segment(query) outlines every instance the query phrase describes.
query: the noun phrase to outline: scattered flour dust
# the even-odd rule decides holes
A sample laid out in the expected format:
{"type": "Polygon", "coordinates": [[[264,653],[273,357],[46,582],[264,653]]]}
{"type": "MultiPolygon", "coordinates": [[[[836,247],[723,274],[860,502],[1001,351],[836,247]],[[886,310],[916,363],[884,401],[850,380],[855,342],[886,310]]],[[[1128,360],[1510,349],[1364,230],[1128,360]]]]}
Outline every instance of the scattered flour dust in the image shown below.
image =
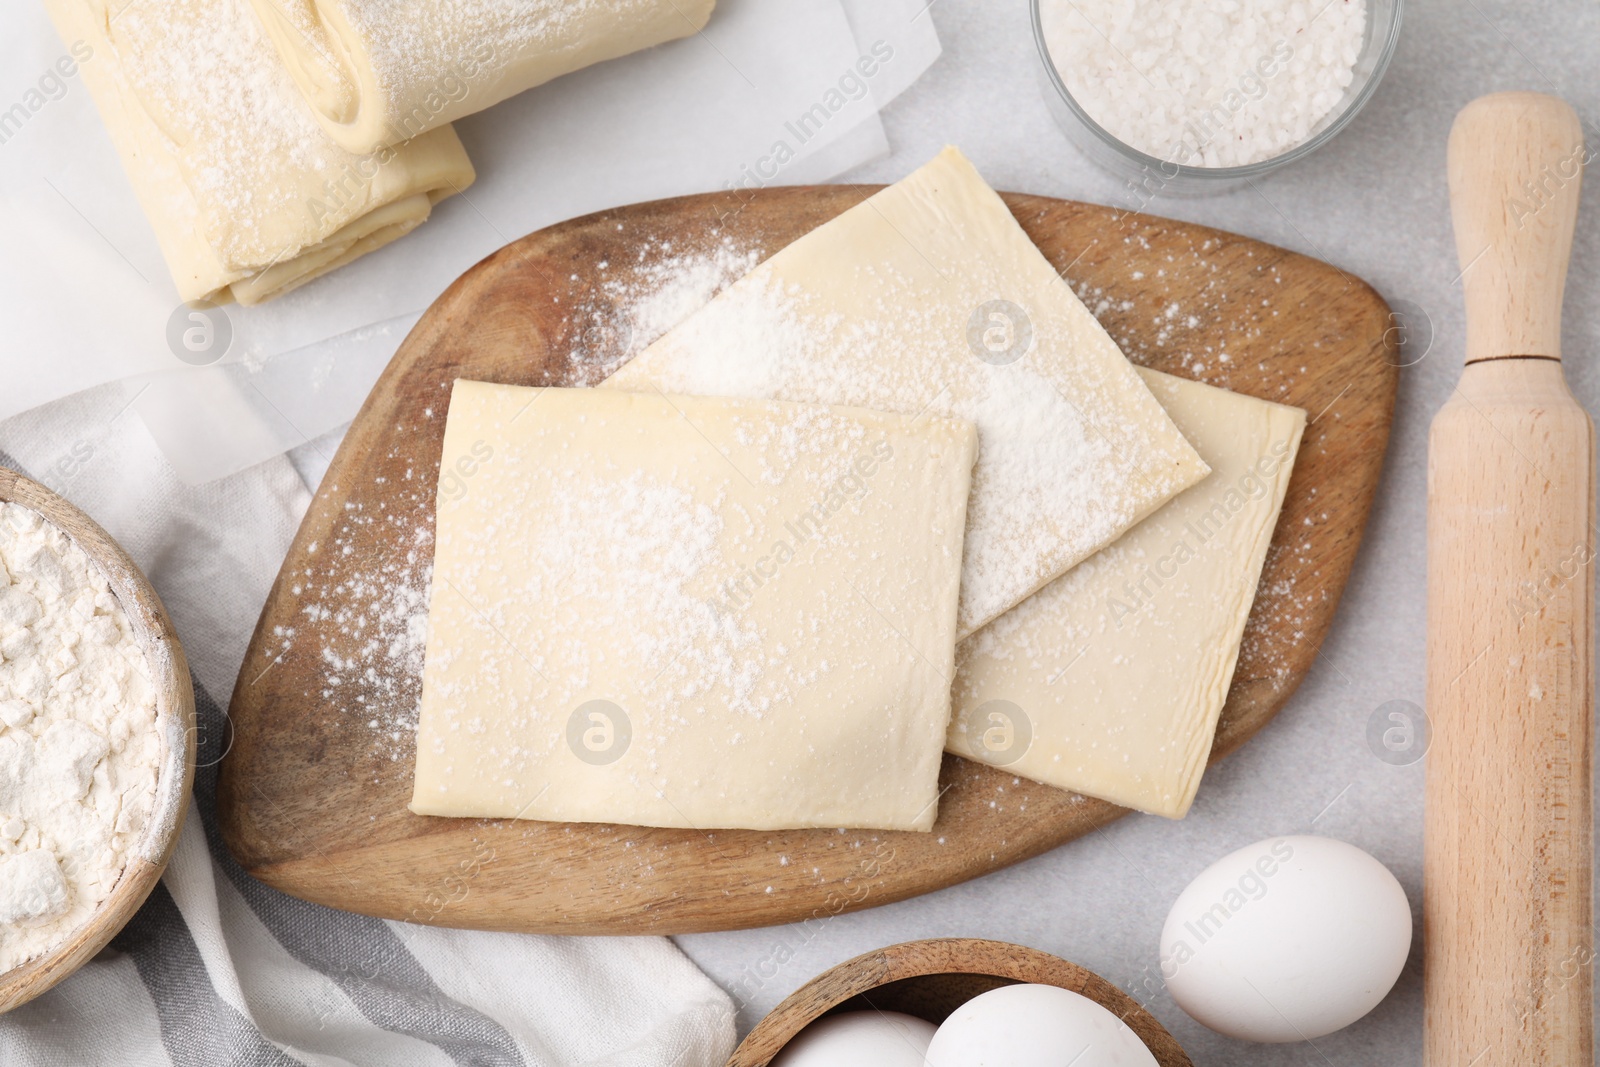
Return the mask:
{"type": "MultiPolygon", "coordinates": [[[[696,312],[731,282],[751,270],[762,258],[759,250],[742,247],[724,235],[707,251],[682,251],[671,241],[647,242],[640,247],[627,282],[612,273],[599,284],[600,298],[578,314],[587,327],[580,336],[580,343],[568,353],[569,384],[591,386],[609,376],[636,353],[696,312]],[[588,345],[581,342],[590,337],[612,338],[619,343],[588,345]]],[[[612,265],[602,261],[602,272],[612,265]]]]}
{"type": "MultiPolygon", "coordinates": [[[[386,487],[381,514],[373,516],[352,502],[326,544],[313,545],[307,566],[294,578],[290,591],[302,601],[302,623],[275,628],[275,655],[267,669],[304,644],[322,662],[319,690],[306,695],[334,705],[347,722],[367,730],[379,760],[396,763],[411,757],[418,722],[433,568],[435,484],[415,468],[407,468],[397,483],[386,487]],[[364,572],[333,563],[357,552],[374,537],[373,524],[380,525],[385,550],[381,560],[364,572]]],[[[600,283],[598,300],[575,311],[578,342],[566,355],[564,385],[593,386],[760,261],[763,253],[722,236],[708,247],[693,251],[669,241],[643,242],[626,281],[610,262],[599,264],[609,275],[600,283]],[[608,344],[584,344],[603,337],[608,344]]],[[[426,420],[444,420],[449,392],[443,391],[438,405],[423,412],[426,420]]]]}
{"type": "MultiPolygon", "coordinates": [[[[967,632],[999,614],[1064,569],[1115,538],[1154,497],[1164,500],[1186,484],[1170,470],[1128,459],[1132,448],[1150,441],[1138,420],[1127,418],[1109,381],[1087,360],[1075,361],[1062,342],[1005,365],[985,366],[960,344],[955,352],[934,348],[935,339],[964,338],[965,319],[938,300],[900,301],[884,296],[865,314],[845,316],[806,289],[759,270],[725,291],[705,312],[687,319],[667,340],[617,378],[624,389],[644,380],[671,394],[780,399],[804,403],[841,404],[915,415],[926,411],[966,419],[977,425],[981,444],[973,474],[964,547],[960,624],[967,632]],[[946,374],[944,390],[929,388],[930,375],[946,374]]],[[[887,266],[873,264],[871,284],[895,295],[914,291],[917,282],[887,266]]],[[[1184,476],[1193,469],[1172,464],[1184,476]]]]}
{"type": "Polygon", "coordinates": [[[286,259],[330,235],[377,204],[370,184],[359,185],[358,194],[337,199],[309,174],[348,184],[363,160],[337,147],[317,124],[247,0],[218,0],[205,4],[118,4],[109,31],[117,76],[166,135],[176,163],[194,199],[195,221],[228,270],[255,270],[286,259]],[[310,212],[307,193],[327,209],[319,215],[310,212]]]}
{"type": "MultiPolygon", "coordinates": [[[[1154,266],[1133,272],[1131,277],[1187,294],[1183,303],[1167,302],[1151,311],[1096,285],[1074,282],[1074,290],[1131,361],[1228,389],[1305,407],[1308,365],[1263,357],[1275,349],[1274,321],[1282,314],[1258,287],[1242,283],[1236,269],[1242,267],[1276,288],[1286,283],[1278,262],[1252,263],[1256,253],[1247,250],[1241,263],[1227,240],[1209,236],[1159,256],[1146,234],[1134,233],[1122,238],[1131,257],[1154,266]]],[[[1291,688],[1304,668],[1302,653],[1307,634],[1324,621],[1332,593],[1317,579],[1318,561],[1325,553],[1321,523],[1306,519],[1291,538],[1278,534],[1269,547],[1256,597],[1242,640],[1236,677],[1268,682],[1277,689],[1291,688]]],[[[1308,463],[1316,448],[1316,426],[1312,426],[1301,448],[1299,464],[1308,463]]],[[[991,643],[1017,622],[1000,619],[989,628],[991,643]]],[[[1232,712],[1225,708],[1219,731],[1226,732],[1232,712]]],[[[1284,502],[1286,515],[1299,506],[1293,495],[1284,502]]],[[[1319,489],[1314,485],[1305,490],[1314,505],[1319,489]]]]}
{"type": "MultiPolygon", "coordinates": [[[[868,493],[852,462],[878,441],[862,422],[816,406],[761,406],[730,416],[731,437],[742,448],[734,465],[752,483],[799,486],[798,496],[813,501],[803,542],[779,524],[798,516],[768,512],[753,504],[728,506],[725,492],[707,501],[653,472],[638,470],[604,483],[556,470],[536,501],[514,480],[485,500],[488,514],[538,514],[528,527],[448,523],[440,535],[441,557],[455,559],[449,578],[493,627],[517,657],[580,692],[616,673],[620,664],[662,664],[640,694],[666,693],[671,704],[703,700],[709,692],[729,711],[758,720],[774,708],[791,707],[805,689],[846,664],[837,660],[804,658],[805,635],[830,625],[830,616],[796,607],[799,629],[783,640],[755,627],[742,612],[759,586],[751,567],[782,539],[785,559],[825,551],[838,560],[860,559],[859,545],[826,520],[858,492],[841,488],[852,477],[868,493]],[[493,590],[501,572],[501,541],[509,536],[530,561],[530,575],[507,600],[493,590]],[[541,627],[525,633],[515,607],[518,601],[540,604],[541,627]],[[606,641],[584,641],[579,635],[605,633],[606,641]]],[[[446,717],[490,702],[479,689],[497,690],[503,668],[487,657],[464,682],[441,671],[430,679],[446,717]]],[[[675,715],[667,731],[688,725],[675,715]]]]}
{"type": "Polygon", "coordinates": [[[594,61],[595,51],[611,56],[653,45],[694,30],[694,15],[709,5],[657,0],[427,0],[403,3],[392,0],[274,0],[273,7],[299,44],[295,58],[317,89],[317,107],[337,121],[348,121],[359,112],[377,111],[389,116],[389,137],[398,140],[439,124],[441,115],[471,114],[506,98],[508,92],[530,87],[524,67],[543,72],[540,81],[594,61]],[[351,76],[352,54],[355,62],[371,68],[368,80],[351,76]],[[359,82],[369,81],[376,99],[364,98],[359,82]]]}
{"type": "Polygon", "coordinates": [[[345,518],[328,545],[312,544],[307,566],[295,577],[290,591],[302,598],[303,625],[275,627],[276,663],[296,648],[303,627],[323,668],[318,692],[306,694],[334,704],[344,717],[370,731],[376,753],[393,762],[413,751],[427,631],[427,608],[432,570],[433,528],[433,489],[408,470],[406,482],[383,511],[385,558],[369,571],[356,568],[343,578],[344,570],[332,561],[347,558],[371,531],[361,529],[373,524],[356,505],[347,505],[345,518]]]}
{"type": "MultiPolygon", "coordinates": [[[[485,617],[536,670],[558,669],[562,682],[582,691],[608,676],[621,663],[664,664],[645,688],[688,701],[710,690],[724,692],[732,709],[758,715],[773,701],[755,696],[770,666],[758,632],[712,598],[696,594],[696,586],[729,567],[718,544],[727,526],[715,506],[648,472],[636,471],[612,483],[568,482],[558,476],[533,524],[515,537],[521,552],[538,562],[530,579],[515,593],[546,608],[543,633],[523,633],[513,601],[482,607],[485,617]],[[600,632],[611,635],[608,642],[589,642],[575,637],[600,632]]],[[[489,604],[478,591],[485,580],[492,586],[501,567],[495,546],[503,533],[457,528],[462,564],[450,575],[473,603],[489,604]]],[[[499,690],[503,667],[486,656],[465,682],[450,682],[441,670],[437,689],[441,700],[481,707],[486,701],[477,689],[499,690]]],[[[526,497],[515,492],[495,501],[506,514],[526,509],[526,497]]]]}
{"type": "Polygon", "coordinates": [[[162,742],[156,727],[156,700],[148,662],[106,577],[69,537],[32,509],[9,503],[0,506],[0,973],[50,950],[84,923],[116,884],[153,812],[162,742]]]}

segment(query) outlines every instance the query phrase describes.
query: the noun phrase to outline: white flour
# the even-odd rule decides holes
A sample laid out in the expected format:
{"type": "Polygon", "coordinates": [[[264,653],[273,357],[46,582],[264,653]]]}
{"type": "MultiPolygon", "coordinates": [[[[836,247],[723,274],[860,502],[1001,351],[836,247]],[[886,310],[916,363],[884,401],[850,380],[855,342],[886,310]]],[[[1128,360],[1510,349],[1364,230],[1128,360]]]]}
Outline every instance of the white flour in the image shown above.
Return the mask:
{"type": "Polygon", "coordinates": [[[1125,0],[1044,0],[1040,18],[1052,59],[1069,91],[1089,115],[1121,141],[1159,159],[1189,166],[1232,167],[1270,159],[1305,141],[1340,103],[1352,84],[1366,29],[1366,0],[1164,0],[1134,4],[1125,0]]]}
{"type": "Polygon", "coordinates": [[[29,508],[0,504],[0,973],[49,950],[87,920],[117,882],[153,810],[161,748],[149,666],[104,575],[66,535],[29,508]]]}
{"type": "MultiPolygon", "coordinates": [[[[766,265],[739,279],[608,384],[635,390],[643,380],[669,393],[838,404],[913,415],[926,411],[967,419],[977,425],[981,443],[972,483],[964,548],[960,629],[969,633],[1116,536],[1155,495],[1162,501],[1174,493],[1174,475],[1136,456],[1170,444],[1146,432],[1141,417],[1114,388],[1116,354],[1098,353],[1063,331],[1026,360],[992,368],[972,357],[966,345],[964,309],[977,306],[981,298],[918,299],[915,279],[875,262],[862,269],[863,290],[876,294],[845,314],[800,284],[786,285],[766,265]]],[[[988,263],[963,262],[973,277],[984,277],[1007,252],[1003,247],[988,263]]],[[[1072,301],[1071,295],[1050,293],[1056,307],[1072,301]]],[[[1040,321],[1051,311],[1041,300],[1040,321]]],[[[985,291],[1003,291],[1004,279],[985,291]]]]}
{"type": "MultiPolygon", "coordinates": [[[[329,627],[340,636],[337,642],[320,641],[315,650],[324,667],[317,694],[368,730],[376,756],[393,764],[411,758],[418,714],[432,570],[435,490],[431,480],[425,484],[418,471],[408,469],[402,481],[390,488],[385,521],[403,550],[370,575],[329,583],[319,559],[297,576],[291,591],[304,599],[305,628],[329,627]]],[[[706,248],[680,248],[667,241],[645,241],[631,264],[600,263],[604,275],[597,300],[574,311],[579,325],[573,347],[566,354],[564,385],[594,385],[757,263],[761,252],[722,237],[706,248]],[[617,337],[622,343],[602,344],[617,337]]],[[[311,553],[347,554],[362,541],[371,522],[358,504],[349,504],[346,519],[335,531],[330,544],[312,546],[311,553]]],[[[275,664],[308,638],[297,627],[279,627],[274,631],[275,664]]],[[[426,411],[425,418],[444,418],[443,406],[426,411]]]]}
{"type": "Polygon", "coordinates": [[[731,282],[753,269],[762,258],[757,249],[743,247],[724,236],[708,249],[681,251],[670,241],[645,242],[625,275],[612,270],[611,262],[600,262],[599,298],[576,314],[581,325],[578,344],[568,353],[570,385],[592,386],[608,377],[632,357],[702,307],[731,282]],[[621,343],[603,344],[614,335],[621,343]]]}
{"type": "Polygon", "coordinates": [[[194,215],[193,221],[228,271],[255,272],[287,261],[408,190],[407,183],[396,180],[406,163],[399,157],[381,181],[377,176],[380,159],[355,156],[333,143],[316,122],[247,0],[204,0],[173,4],[139,0],[110,0],[105,4],[112,69],[133,104],[142,109],[167,140],[161,141],[194,201],[187,206],[173,189],[162,194],[176,199],[175,216],[194,215]]]}

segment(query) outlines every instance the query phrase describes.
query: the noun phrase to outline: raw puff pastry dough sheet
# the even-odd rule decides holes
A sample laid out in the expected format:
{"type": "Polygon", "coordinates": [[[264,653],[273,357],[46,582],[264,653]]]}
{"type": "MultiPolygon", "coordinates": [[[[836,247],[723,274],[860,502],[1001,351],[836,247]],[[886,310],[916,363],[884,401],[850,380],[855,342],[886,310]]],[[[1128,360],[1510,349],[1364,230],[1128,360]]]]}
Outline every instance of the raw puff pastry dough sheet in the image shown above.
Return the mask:
{"type": "Polygon", "coordinates": [[[1023,231],[1003,202],[959,152],[948,147],[930,163],[777,252],[602,383],[604,387],[851,405],[913,415],[927,411],[973,420],[981,438],[966,539],[958,633],[969,634],[1106,544],[1208,471],[1113,342],[1023,231]]]}
{"type": "Polygon", "coordinates": [[[1208,479],[1177,497],[1111,545],[959,646],[949,750],[1039,781],[1172,818],[1186,814],[1207,763],[1218,720],[1229,690],[1255,591],[1305,427],[1305,412],[1142,368],[1140,374],[1214,471],[1208,479]]]}
{"type": "Polygon", "coordinates": [[[966,421],[815,406],[580,389],[534,389],[458,381],[452,394],[442,457],[437,532],[412,811],[429,815],[503,817],[699,828],[932,828],[949,707],[961,542],[976,435],[966,421]]]}

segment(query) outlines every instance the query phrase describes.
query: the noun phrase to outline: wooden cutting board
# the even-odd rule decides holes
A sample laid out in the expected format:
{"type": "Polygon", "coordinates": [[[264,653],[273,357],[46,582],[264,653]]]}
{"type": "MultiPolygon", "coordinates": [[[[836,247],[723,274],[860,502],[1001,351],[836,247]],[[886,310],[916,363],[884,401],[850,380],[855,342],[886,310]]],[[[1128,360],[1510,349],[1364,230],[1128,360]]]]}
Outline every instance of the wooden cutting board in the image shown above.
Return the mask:
{"type": "MultiPolygon", "coordinates": [[[[235,741],[221,768],[219,799],[223,832],[235,856],[253,876],[304,899],[377,916],[462,927],[565,933],[682,933],[778,924],[888,903],[985,874],[1055,847],[1125,814],[1123,809],[946,755],[939,818],[933,833],[696,831],[615,826],[420,817],[409,812],[421,659],[415,616],[425,611],[435,488],[450,383],[460,377],[523,385],[582,385],[647,342],[620,294],[670,285],[674,262],[729,249],[763,258],[872,193],[873,186],[823,186],[706,195],[638,205],[573,220],[522,238],[472,268],[436,301],[403,344],[347,434],[298,533],[262,613],[231,704],[235,741]]],[[[1305,409],[1311,417],[1216,739],[1213,759],[1233,750],[1265,725],[1306,675],[1329,628],[1364,528],[1385,453],[1398,377],[1389,309],[1366,284],[1324,263],[1231,234],[1111,208],[1023,195],[1005,196],[1023,227],[1135,362],[1305,409]]]]}

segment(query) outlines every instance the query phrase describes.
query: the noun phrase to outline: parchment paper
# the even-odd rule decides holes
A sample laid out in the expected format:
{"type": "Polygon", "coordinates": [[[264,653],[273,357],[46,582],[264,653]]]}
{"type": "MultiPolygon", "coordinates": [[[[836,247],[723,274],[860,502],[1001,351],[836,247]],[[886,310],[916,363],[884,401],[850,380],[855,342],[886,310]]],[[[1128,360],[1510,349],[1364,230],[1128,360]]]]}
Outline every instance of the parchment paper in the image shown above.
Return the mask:
{"type": "MultiPolygon", "coordinates": [[[[199,482],[239,469],[347,422],[416,315],[465,268],[508,241],[555,221],[618,204],[725,187],[787,134],[785,123],[814,105],[876,40],[896,50],[866,94],[840,108],[772,182],[821,181],[888,149],[875,109],[909,85],[939,55],[938,39],[927,16],[913,20],[900,4],[852,0],[850,16],[839,0],[723,0],[704,34],[581,71],[458,123],[480,177],[473,189],[439,206],[432,220],[400,242],[259,309],[224,308],[232,344],[219,364],[195,370],[176,359],[166,337],[178,298],[80,78],[59,78],[0,147],[0,311],[12,333],[0,356],[0,418],[106,380],[137,377],[135,407],[184,478],[199,482]]],[[[26,99],[66,51],[41,11],[24,2],[8,18],[17,31],[0,38],[0,109],[26,99]]]]}

